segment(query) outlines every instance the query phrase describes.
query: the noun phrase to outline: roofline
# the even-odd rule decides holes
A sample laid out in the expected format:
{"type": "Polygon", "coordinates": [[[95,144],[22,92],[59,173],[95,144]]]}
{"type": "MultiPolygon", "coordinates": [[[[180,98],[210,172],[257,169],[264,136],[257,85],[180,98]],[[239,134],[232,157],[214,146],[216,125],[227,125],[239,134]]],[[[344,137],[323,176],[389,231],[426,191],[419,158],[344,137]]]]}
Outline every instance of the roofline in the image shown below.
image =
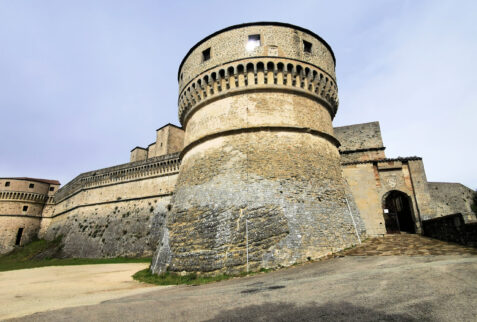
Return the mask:
{"type": "Polygon", "coordinates": [[[332,56],[335,67],[336,65],[336,58],[332,49],[330,45],[321,37],[308,29],[302,27],[287,23],[278,22],[260,21],[262,22],[255,22],[239,24],[233,25],[219,30],[207,36],[198,42],[190,49],[182,60],[179,67],[177,76],[178,82],[180,79],[180,72],[184,63],[191,53],[200,45],[211,38],[221,33],[232,30],[252,26],[268,26],[266,25],[285,27],[299,30],[308,34],[316,38],[325,45],[325,46],[330,52],[332,56]]]}
{"type": "Polygon", "coordinates": [[[137,149],[147,150],[148,149],[138,146],[134,147],[130,152],[131,152],[137,149]]]}
{"type": "Polygon", "coordinates": [[[343,128],[348,127],[353,127],[361,125],[376,124],[379,126],[380,126],[380,125],[379,121],[372,121],[370,122],[366,122],[353,124],[340,126],[332,127],[335,129],[343,128]]]}
{"type": "Polygon", "coordinates": [[[423,159],[421,157],[413,156],[409,157],[406,157],[388,158],[373,160],[357,161],[345,162],[341,163],[342,166],[353,165],[371,163],[393,162],[397,161],[398,162],[418,161],[423,159]]]}
{"type": "Polygon", "coordinates": [[[168,123],[164,125],[156,130],[157,131],[158,131],[168,126],[172,126],[177,128],[183,130],[183,128],[174,124],[170,123],[168,123]]]}
{"type": "Polygon", "coordinates": [[[43,179],[39,178],[23,177],[0,177],[0,179],[16,180],[31,181],[39,182],[44,183],[58,185],[60,185],[60,182],[57,180],[43,179]]]}

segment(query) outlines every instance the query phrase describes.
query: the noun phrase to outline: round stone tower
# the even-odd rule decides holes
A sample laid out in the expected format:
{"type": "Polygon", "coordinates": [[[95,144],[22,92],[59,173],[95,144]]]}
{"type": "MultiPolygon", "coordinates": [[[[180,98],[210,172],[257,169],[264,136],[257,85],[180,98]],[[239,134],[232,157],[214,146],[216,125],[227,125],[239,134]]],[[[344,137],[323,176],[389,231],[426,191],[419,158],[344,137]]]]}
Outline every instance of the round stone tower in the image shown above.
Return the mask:
{"type": "Polygon", "coordinates": [[[268,267],[287,266],[295,263],[317,258],[357,243],[357,233],[346,203],[346,190],[340,167],[339,143],[333,135],[332,120],[336,113],[338,104],[335,76],[335,58],[329,45],[317,35],[301,27],[282,23],[262,22],[237,25],[219,31],[198,42],[187,54],[179,67],[179,119],[186,132],[181,166],[172,208],[162,242],[152,266],[152,271],[161,272],[165,270],[215,273],[224,272],[231,273],[268,267]]]}

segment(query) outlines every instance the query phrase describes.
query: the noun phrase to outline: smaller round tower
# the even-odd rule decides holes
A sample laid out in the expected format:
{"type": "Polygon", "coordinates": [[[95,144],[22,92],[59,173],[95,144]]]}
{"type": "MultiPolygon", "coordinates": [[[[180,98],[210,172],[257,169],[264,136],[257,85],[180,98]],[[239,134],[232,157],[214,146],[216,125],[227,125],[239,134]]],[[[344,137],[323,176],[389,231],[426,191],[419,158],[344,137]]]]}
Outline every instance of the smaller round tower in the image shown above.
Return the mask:
{"type": "Polygon", "coordinates": [[[43,208],[48,203],[52,203],[52,196],[58,190],[60,183],[55,180],[51,180],[28,178],[0,178],[0,254],[8,253],[17,246],[21,246],[29,242],[36,237],[40,228],[43,208]]]}

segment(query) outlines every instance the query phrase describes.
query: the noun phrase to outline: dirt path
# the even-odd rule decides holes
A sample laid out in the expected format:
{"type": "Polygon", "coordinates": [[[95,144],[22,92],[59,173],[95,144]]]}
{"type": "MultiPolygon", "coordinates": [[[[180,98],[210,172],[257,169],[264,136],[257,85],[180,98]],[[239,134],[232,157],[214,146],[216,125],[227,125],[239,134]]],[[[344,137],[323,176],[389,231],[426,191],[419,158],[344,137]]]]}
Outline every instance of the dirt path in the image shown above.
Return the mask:
{"type": "Polygon", "coordinates": [[[131,277],[134,273],[147,267],[148,263],[134,263],[130,264],[108,264],[48,267],[0,272],[0,320],[28,315],[37,312],[87,305],[98,304],[104,301],[152,291],[162,287],[154,287],[134,281],[131,277]]]}

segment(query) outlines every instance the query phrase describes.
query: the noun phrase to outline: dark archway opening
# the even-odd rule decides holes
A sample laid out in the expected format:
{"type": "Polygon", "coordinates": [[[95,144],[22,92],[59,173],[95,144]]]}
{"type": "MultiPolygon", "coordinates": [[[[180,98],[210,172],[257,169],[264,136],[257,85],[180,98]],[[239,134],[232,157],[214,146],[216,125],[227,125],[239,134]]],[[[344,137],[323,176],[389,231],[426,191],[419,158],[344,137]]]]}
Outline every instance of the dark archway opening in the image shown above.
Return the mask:
{"type": "Polygon", "coordinates": [[[23,232],[23,229],[25,228],[19,228],[17,233],[15,245],[19,246],[20,245],[23,232]]]}
{"type": "Polygon", "coordinates": [[[383,202],[385,224],[387,233],[400,233],[401,231],[411,233],[415,233],[415,224],[413,219],[411,201],[409,197],[405,193],[398,191],[392,191],[388,193],[383,202]]]}

